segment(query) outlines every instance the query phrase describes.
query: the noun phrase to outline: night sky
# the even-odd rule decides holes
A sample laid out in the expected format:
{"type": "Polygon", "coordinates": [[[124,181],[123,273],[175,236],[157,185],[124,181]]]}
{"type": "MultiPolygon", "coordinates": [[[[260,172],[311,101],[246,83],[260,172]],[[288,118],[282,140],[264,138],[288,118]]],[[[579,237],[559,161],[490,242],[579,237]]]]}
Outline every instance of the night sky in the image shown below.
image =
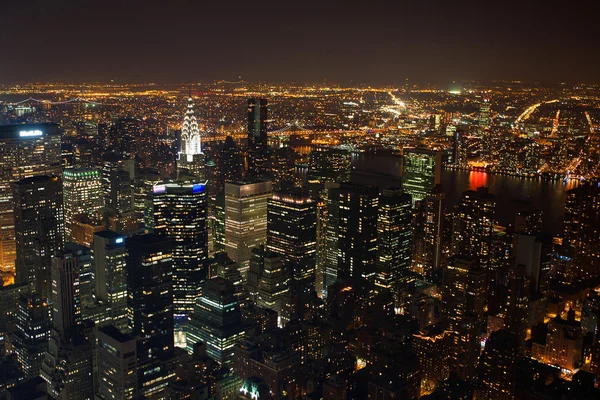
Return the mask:
{"type": "Polygon", "coordinates": [[[561,7],[552,7],[555,2],[527,1],[374,1],[252,0],[242,1],[214,0],[119,0],[0,0],[0,83],[43,81],[144,81],[169,82],[210,81],[216,79],[259,81],[308,83],[328,81],[336,83],[401,84],[407,78],[415,82],[430,81],[439,83],[463,80],[515,79],[548,83],[565,82],[600,83],[600,30],[597,25],[599,6],[592,2],[564,1],[561,7]]]}

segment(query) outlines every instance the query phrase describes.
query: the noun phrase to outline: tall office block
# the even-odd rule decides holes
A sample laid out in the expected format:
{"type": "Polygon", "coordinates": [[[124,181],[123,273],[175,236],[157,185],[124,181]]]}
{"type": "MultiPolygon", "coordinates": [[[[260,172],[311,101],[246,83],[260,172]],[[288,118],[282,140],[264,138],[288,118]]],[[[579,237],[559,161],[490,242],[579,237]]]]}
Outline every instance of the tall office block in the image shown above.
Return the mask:
{"type": "Polygon", "coordinates": [[[377,187],[344,183],[340,185],[338,202],[339,206],[337,222],[338,226],[337,239],[338,278],[361,277],[374,283],[375,277],[377,257],[377,223],[379,192],[377,187]]]}
{"type": "Polygon", "coordinates": [[[136,175],[134,179],[134,208],[138,226],[148,229],[152,229],[154,225],[153,198],[153,190],[155,185],[160,183],[162,179],[158,170],[154,169],[141,169],[136,175]]]}
{"type": "Polygon", "coordinates": [[[79,270],[76,256],[68,251],[64,251],[52,258],[51,278],[52,286],[52,308],[54,329],[62,333],[64,337],[69,337],[71,333],[81,322],[81,312],[79,270]]]}
{"type": "Polygon", "coordinates": [[[92,250],[95,276],[94,280],[95,284],[95,293],[96,301],[106,306],[106,318],[110,320],[113,325],[122,330],[126,329],[128,325],[127,298],[128,294],[127,285],[127,270],[126,266],[127,258],[127,250],[125,244],[125,237],[115,232],[109,231],[102,231],[95,234],[92,246],[92,250]]]}
{"type": "Polygon", "coordinates": [[[50,275],[51,257],[63,247],[64,228],[62,183],[58,177],[37,176],[26,178],[12,184],[12,195],[14,203],[14,215],[17,251],[16,270],[16,282],[29,282],[31,291],[38,293],[43,297],[50,297],[50,275]]]}
{"type": "Polygon", "coordinates": [[[573,247],[574,251],[574,263],[575,267],[572,273],[568,274],[570,279],[587,279],[600,276],[600,242],[598,238],[600,234],[600,188],[592,184],[588,184],[568,191],[565,202],[564,231],[564,237],[563,244],[567,244],[573,247]]]}
{"type": "Polygon", "coordinates": [[[272,195],[270,181],[251,183],[225,183],[225,240],[227,255],[238,264],[243,278],[246,279],[252,248],[265,244],[267,237],[267,202],[272,195]]]}
{"type": "Polygon", "coordinates": [[[160,396],[174,376],[174,336],[172,271],[173,265],[172,253],[174,244],[172,240],[151,234],[136,236],[127,239],[126,247],[128,252],[127,261],[128,307],[129,326],[132,334],[137,337],[138,383],[139,394],[149,397],[160,396]]]}
{"type": "Polygon", "coordinates": [[[98,328],[97,333],[97,338],[99,379],[97,397],[103,400],[128,400],[134,398],[137,392],[137,362],[136,341],[134,337],[122,333],[119,329],[111,325],[98,328]]]}
{"type": "Polygon", "coordinates": [[[518,347],[516,338],[505,330],[500,330],[493,333],[487,341],[479,362],[479,378],[482,383],[481,392],[482,398],[488,399],[507,400],[511,400],[515,398],[515,389],[517,378],[517,369],[518,347]]]}
{"type": "Polygon", "coordinates": [[[440,186],[436,186],[433,192],[427,194],[423,200],[419,203],[414,221],[413,251],[412,264],[413,270],[427,280],[431,280],[435,274],[441,270],[442,253],[444,229],[445,195],[440,186]]]}
{"type": "Polygon", "coordinates": [[[0,357],[5,357],[10,349],[10,342],[9,331],[14,331],[13,322],[16,318],[18,308],[18,304],[20,296],[28,292],[28,285],[23,283],[21,284],[11,284],[0,287],[0,357]]]}
{"type": "Polygon", "coordinates": [[[202,151],[201,140],[201,134],[194,110],[194,104],[191,95],[187,102],[186,111],[181,131],[181,140],[177,163],[178,169],[182,170],[199,179],[205,180],[205,157],[202,151]]]}
{"type": "Polygon", "coordinates": [[[318,283],[321,290],[321,296],[326,296],[328,287],[337,281],[337,254],[338,244],[339,216],[340,184],[333,182],[331,183],[325,183],[325,187],[320,205],[320,212],[318,224],[318,244],[317,248],[318,254],[318,268],[320,272],[318,276],[318,283]]]}
{"type": "Polygon", "coordinates": [[[267,127],[268,113],[267,99],[251,98],[248,102],[248,177],[251,179],[267,179],[269,172],[269,163],[270,149],[268,145],[267,127]]]}
{"type": "Polygon", "coordinates": [[[175,243],[173,250],[173,278],[174,312],[176,318],[186,318],[193,310],[196,300],[200,295],[202,286],[207,274],[208,240],[206,182],[186,183],[175,183],[155,185],[154,193],[155,233],[171,238],[175,243]]]}
{"type": "Polygon", "coordinates": [[[375,283],[378,287],[396,293],[399,285],[410,275],[411,251],[412,200],[410,194],[402,193],[401,189],[391,188],[384,190],[379,199],[377,225],[377,238],[378,244],[375,283]]]}
{"type": "Polygon", "coordinates": [[[187,335],[187,351],[192,353],[195,345],[200,342],[206,344],[206,351],[209,356],[221,364],[229,364],[233,361],[234,346],[243,340],[245,331],[242,322],[240,308],[235,293],[233,282],[220,277],[207,280],[202,296],[198,300],[189,323],[185,328],[187,335]]]}
{"type": "Polygon", "coordinates": [[[71,242],[66,242],[64,248],[64,254],[70,254],[77,259],[77,268],[79,275],[79,289],[81,301],[81,308],[93,306],[94,300],[95,271],[93,267],[93,259],[91,250],[87,247],[71,242]]]}
{"type": "Polygon", "coordinates": [[[114,152],[110,152],[103,155],[101,172],[104,190],[105,202],[106,207],[116,210],[120,210],[127,205],[130,200],[133,201],[133,196],[132,181],[135,177],[135,160],[114,152]],[[126,174],[119,173],[119,171],[126,172],[126,174]]]}
{"type": "Polygon", "coordinates": [[[441,152],[424,149],[405,149],[403,158],[402,175],[403,189],[412,196],[413,203],[423,200],[428,193],[431,193],[436,185],[440,184],[442,157],[441,152]]]}
{"type": "Polygon", "coordinates": [[[487,187],[481,187],[474,191],[470,190],[463,193],[462,197],[458,205],[458,211],[454,221],[452,244],[452,253],[456,255],[466,255],[474,258],[479,261],[480,265],[487,268],[490,264],[492,235],[494,231],[495,219],[494,219],[496,203],[495,196],[489,193],[487,187]]]}
{"type": "Polygon", "coordinates": [[[65,169],[63,173],[63,195],[65,226],[65,237],[66,241],[72,241],[71,237],[72,225],[76,216],[82,214],[90,215],[100,211],[104,204],[104,198],[101,173],[97,170],[93,169],[65,169]]]}
{"type": "Polygon", "coordinates": [[[315,270],[317,245],[316,228],[316,203],[306,194],[287,192],[276,192],[268,202],[267,213],[267,248],[276,253],[280,254],[286,268],[292,272],[293,284],[304,291],[312,291],[315,287],[315,270]]]}
{"type": "Polygon", "coordinates": [[[16,317],[16,330],[13,336],[13,346],[21,370],[27,378],[31,378],[39,376],[46,351],[47,351],[51,327],[51,323],[50,308],[48,304],[48,300],[43,298],[36,294],[24,294],[19,299],[16,317]]]}
{"type": "Polygon", "coordinates": [[[47,175],[60,176],[62,171],[61,160],[61,132],[57,124],[22,124],[14,125],[0,126],[0,268],[6,271],[12,271],[15,267],[16,251],[12,191],[10,186],[11,182],[38,175],[47,175]]]}

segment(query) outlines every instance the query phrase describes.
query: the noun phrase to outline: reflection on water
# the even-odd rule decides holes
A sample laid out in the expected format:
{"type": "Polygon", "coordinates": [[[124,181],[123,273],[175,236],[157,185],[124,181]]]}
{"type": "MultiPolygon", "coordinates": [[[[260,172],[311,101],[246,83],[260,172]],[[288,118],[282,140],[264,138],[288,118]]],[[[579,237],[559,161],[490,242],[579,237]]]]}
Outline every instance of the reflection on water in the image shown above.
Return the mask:
{"type": "MultiPolygon", "coordinates": [[[[455,205],[459,200],[463,192],[467,190],[473,190],[481,186],[487,186],[497,197],[496,220],[502,225],[507,225],[513,222],[515,214],[528,202],[544,211],[544,228],[548,233],[557,234],[562,231],[564,208],[564,203],[566,191],[576,186],[578,182],[574,181],[565,184],[561,181],[548,181],[535,178],[521,178],[512,176],[489,174],[484,172],[456,170],[443,170],[441,180],[449,206],[455,205]]],[[[395,185],[400,182],[401,174],[401,157],[367,154],[363,153],[352,158],[353,169],[352,180],[357,183],[377,185],[381,187],[395,185]]]]}

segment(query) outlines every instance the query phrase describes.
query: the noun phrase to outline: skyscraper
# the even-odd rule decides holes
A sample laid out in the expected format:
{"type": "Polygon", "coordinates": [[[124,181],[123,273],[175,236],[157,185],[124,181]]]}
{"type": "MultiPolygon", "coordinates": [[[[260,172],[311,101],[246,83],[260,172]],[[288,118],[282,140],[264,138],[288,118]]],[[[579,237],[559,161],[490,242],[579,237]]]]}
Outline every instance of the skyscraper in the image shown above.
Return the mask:
{"type": "Polygon", "coordinates": [[[66,337],[70,336],[72,331],[81,323],[81,312],[79,270],[77,263],[77,258],[70,252],[64,251],[52,258],[51,279],[52,277],[52,300],[53,322],[54,328],[66,337]]]}
{"type": "Polygon", "coordinates": [[[172,253],[174,244],[172,240],[151,234],[128,238],[126,244],[127,252],[128,315],[130,332],[137,337],[138,383],[139,394],[149,397],[160,396],[174,376],[174,336],[172,271],[173,263],[172,253]]]}
{"type": "Polygon", "coordinates": [[[155,233],[173,239],[175,243],[173,250],[173,278],[174,312],[176,318],[181,317],[185,319],[193,309],[195,303],[201,292],[201,288],[207,274],[208,243],[206,182],[178,182],[166,184],[155,185],[154,193],[155,233]]]}
{"type": "Polygon", "coordinates": [[[233,283],[223,278],[218,277],[206,281],[205,287],[202,296],[198,299],[189,323],[186,327],[187,337],[187,350],[192,354],[195,344],[202,342],[206,345],[206,351],[209,356],[221,364],[230,364],[233,359],[234,346],[243,340],[245,331],[242,322],[240,308],[236,297],[233,283]]]}
{"type": "Polygon", "coordinates": [[[134,398],[137,391],[137,364],[136,341],[134,337],[122,333],[115,326],[110,325],[98,328],[97,337],[99,379],[97,396],[103,400],[128,400],[134,398]]]}
{"type": "Polygon", "coordinates": [[[201,135],[198,123],[195,115],[193,99],[190,94],[187,103],[187,107],[181,131],[181,140],[177,163],[178,169],[186,170],[189,174],[202,180],[206,178],[204,160],[204,155],[201,144],[201,135]]]}
{"type": "Polygon", "coordinates": [[[286,268],[292,272],[293,281],[301,290],[308,291],[314,290],[315,278],[316,248],[317,243],[316,232],[316,203],[306,194],[287,192],[275,192],[268,202],[267,217],[267,249],[280,254],[286,268]]]}
{"type": "Polygon", "coordinates": [[[268,115],[267,100],[258,98],[250,98],[248,101],[248,177],[251,179],[264,179],[268,177],[269,171],[269,157],[270,149],[268,145],[267,126],[268,115]]]}
{"type": "Polygon", "coordinates": [[[50,280],[51,258],[57,252],[62,249],[63,243],[64,231],[62,183],[58,177],[37,176],[26,178],[12,184],[12,195],[14,203],[14,217],[17,249],[16,272],[16,282],[27,282],[30,286],[30,290],[38,293],[43,297],[50,297],[50,280]]]}
{"type": "Polygon", "coordinates": [[[102,231],[95,234],[92,246],[92,250],[95,275],[95,291],[96,300],[100,303],[106,305],[107,311],[106,319],[110,320],[113,325],[122,330],[126,329],[128,325],[127,294],[127,274],[126,270],[127,250],[125,244],[125,237],[115,232],[109,231],[102,231]]]}
{"type": "Polygon", "coordinates": [[[489,130],[491,123],[491,108],[490,104],[489,99],[484,99],[481,105],[479,110],[478,123],[479,134],[483,137],[488,129],[489,130]]]}
{"type": "Polygon", "coordinates": [[[515,398],[515,389],[517,377],[517,360],[518,350],[517,341],[514,336],[505,330],[500,330],[493,333],[487,341],[479,362],[479,377],[482,384],[481,396],[486,399],[511,400],[515,398]]]}
{"type": "Polygon", "coordinates": [[[362,277],[374,283],[375,279],[377,256],[377,224],[379,192],[377,186],[366,186],[347,183],[341,183],[339,191],[339,211],[337,220],[338,228],[337,252],[338,256],[338,278],[362,277]]]}
{"type": "Polygon", "coordinates": [[[441,152],[424,149],[415,148],[413,149],[405,149],[403,158],[402,175],[403,189],[412,196],[413,203],[423,200],[428,193],[431,193],[436,185],[440,184],[442,157],[441,152]]]}
{"type": "Polygon", "coordinates": [[[60,176],[62,171],[61,164],[61,133],[57,124],[23,124],[17,125],[0,126],[0,262],[0,268],[7,271],[11,271],[15,268],[16,250],[12,193],[9,183],[37,175],[49,175],[60,176]]]}
{"type": "Polygon", "coordinates": [[[378,245],[375,284],[381,288],[396,293],[401,282],[406,279],[410,273],[411,251],[411,244],[412,202],[411,196],[396,188],[390,188],[384,190],[379,199],[379,205],[377,223],[377,240],[378,245]]]}
{"type": "Polygon", "coordinates": [[[39,376],[44,358],[47,350],[51,327],[51,323],[50,308],[47,300],[36,294],[24,294],[19,299],[16,317],[16,330],[13,336],[13,346],[17,356],[17,360],[21,370],[27,378],[31,378],[39,376]]]}
{"type": "Polygon", "coordinates": [[[591,184],[587,184],[568,191],[565,202],[564,231],[564,237],[563,244],[572,246],[574,253],[574,261],[575,269],[570,273],[571,279],[587,279],[600,276],[600,240],[598,240],[600,233],[600,189],[597,185],[591,184]]]}
{"type": "Polygon", "coordinates": [[[270,181],[252,183],[226,183],[225,188],[225,238],[227,255],[239,265],[242,277],[246,279],[252,248],[266,243],[267,235],[267,202],[272,195],[270,181]]]}
{"type": "Polygon", "coordinates": [[[443,227],[445,207],[445,195],[440,186],[437,186],[432,193],[428,193],[425,197],[418,205],[414,221],[413,252],[412,262],[413,270],[427,280],[431,280],[435,274],[441,270],[443,239],[444,232],[443,227]]]}
{"type": "Polygon", "coordinates": [[[224,189],[224,183],[231,182],[235,182],[241,179],[241,163],[240,150],[236,145],[232,137],[228,135],[225,140],[222,151],[221,158],[222,167],[221,168],[223,180],[220,187],[219,193],[222,193],[224,189]]]}
{"type": "Polygon", "coordinates": [[[101,174],[97,169],[65,169],[63,173],[63,198],[65,218],[65,237],[66,241],[72,241],[71,226],[76,216],[80,214],[85,214],[89,215],[99,211],[104,206],[104,198],[101,174]]]}
{"type": "Polygon", "coordinates": [[[470,190],[463,193],[462,197],[458,205],[458,210],[454,222],[452,242],[452,253],[456,255],[464,255],[472,257],[478,261],[482,267],[486,268],[489,266],[491,254],[491,243],[494,230],[495,220],[496,197],[490,193],[486,187],[481,187],[474,191],[470,190]]]}
{"type": "Polygon", "coordinates": [[[309,170],[307,175],[308,181],[318,181],[322,183],[327,182],[346,182],[350,180],[351,164],[351,155],[347,150],[333,149],[317,149],[310,152],[309,157],[309,170]]]}

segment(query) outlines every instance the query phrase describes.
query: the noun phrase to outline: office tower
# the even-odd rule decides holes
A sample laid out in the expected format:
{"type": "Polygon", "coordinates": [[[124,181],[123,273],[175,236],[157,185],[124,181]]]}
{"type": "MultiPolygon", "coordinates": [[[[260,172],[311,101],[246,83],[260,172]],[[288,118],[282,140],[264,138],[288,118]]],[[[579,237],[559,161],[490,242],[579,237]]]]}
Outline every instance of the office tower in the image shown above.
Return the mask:
{"type": "MultiPolygon", "coordinates": [[[[251,270],[254,276],[258,271],[258,278],[256,284],[256,288],[252,285],[251,290],[256,293],[256,304],[261,307],[273,310],[280,316],[284,306],[284,297],[289,289],[289,275],[284,266],[280,255],[262,248],[253,250],[251,270]]],[[[254,284],[254,278],[252,283],[254,284]]]]}
{"type": "Polygon", "coordinates": [[[13,336],[13,346],[21,370],[27,378],[37,377],[40,373],[45,354],[48,348],[48,342],[50,334],[51,325],[50,308],[47,300],[36,294],[24,294],[19,299],[16,317],[16,330],[13,336]]]}
{"type": "Polygon", "coordinates": [[[63,173],[63,196],[65,224],[65,237],[66,241],[72,241],[72,225],[75,217],[81,214],[90,215],[100,211],[104,204],[104,196],[103,192],[102,179],[99,171],[94,169],[65,169],[63,173]]]}
{"type": "Polygon", "coordinates": [[[206,281],[205,287],[202,296],[198,299],[189,323],[185,328],[187,335],[187,349],[189,353],[193,352],[194,345],[201,342],[206,345],[206,353],[221,365],[228,365],[233,361],[234,346],[244,339],[245,328],[242,322],[240,308],[236,297],[233,283],[223,278],[217,277],[206,281]]]}
{"type": "Polygon", "coordinates": [[[447,379],[450,372],[452,337],[452,333],[439,326],[435,326],[421,327],[420,332],[412,335],[412,349],[419,360],[421,372],[421,393],[430,393],[442,384],[447,379]]]}
{"type": "Polygon", "coordinates": [[[2,286],[0,288],[0,358],[4,358],[10,350],[11,346],[11,337],[14,330],[14,321],[16,318],[18,308],[18,304],[20,296],[28,292],[28,286],[25,282],[20,284],[13,284],[2,286]]]}
{"type": "Polygon", "coordinates": [[[137,364],[136,341],[134,337],[122,333],[119,329],[111,325],[98,328],[97,333],[98,365],[100,374],[98,386],[97,397],[103,400],[128,400],[134,398],[137,392],[137,364]]]}
{"type": "MultiPolygon", "coordinates": [[[[93,367],[94,355],[92,343],[95,339],[84,332],[86,328],[82,325],[79,288],[79,276],[77,260],[70,252],[63,252],[52,259],[52,301],[53,327],[41,371],[41,376],[47,383],[48,397],[59,400],[87,400],[93,398],[93,367]]],[[[89,328],[93,331],[93,322],[89,328]]]]}
{"type": "Polygon", "coordinates": [[[79,289],[81,301],[81,308],[92,306],[94,302],[95,280],[95,275],[94,262],[91,249],[87,247],[71,242],[67,242],[64,247],[65,253],[70,254],[77,259],[77,267],[79,275],[79,289]]]}
{"type": "Polygon", "coordinates": [[[440,186],[437,186],[432,193],[428,193],[425,197],[418,205],[416,215],[414,221],[414,235],[412,261],[413,270],[427,280],[431,280],[435,274],[441,270],[441,266],[443,242],[444,228],[445,195],[440,186]]]}
{"type": "Polygon", "coordinates": [[[223,193],[210,199],[209,218],[212,222],[211,226],[213,245],[213,254],[226,251],[225,230],[225,197],[223,193]]]}
{"type": "Polygon", "coordinates": [[[242,277],[246,279],[252,248],[265,244],[267,233],[267,202],[272,195],[270,181],[251,183],[225,183],[225,240],[227,255],[234,261],[238,263],[242,277]]]}
{"type": "Polygon", "coordinates": [[[518,349],[517,342],[514,336],[505,330],[500,330],[493,333],[487,341],[479,362],[479,378],[482,383],[481,392],[482,398],[500,400],[511,400],[515,398],[515,387],[517,379],[517,361],[518,349]]]}
{"type": "Polygon", "coordinates": [[[593,184],[587,184],[568,191],[565,202],[564,229],[564,234],[563,245],[568,245],[572,247],[574,256],[573,263],[575,267],[569,275],[574,279],[589,279],[600,275],[600,240],[598,240],[600,233],[600,188],[593,184]]]}
{"type": "Polygon", "coordinates": [[[229,182],[235,182],[241,179],[241,161],[240,150],[236,145],[232,137],[228,135],[225,140],[223,147],[221,156],[222,168],[221,168],[224,180],[224,183],[229,182]]]}
{"type": "Polygon", "coordinates": [[[453,343],[451,349],[452,367],[463,380],[475,375],[476,366],[480,351],[481,334],[483,325],[486,287],[486,273],[484,269],[480,268],[474,260],[465,258],[453,257],[444,268],[442,284],[442,313],[449,324],[449,329],[452,333],[453,343]]]}
{"type": "MultiPolygon", "coordinates": [[[[208,279],[219,277],[223,278],[233,283],[235,292],[236,299],[238,300],[239,305],[242,309],[248,306],[250,301],[250,298],[247,286],[244,282],[238,268],[237,264],[228,257],[223,251],[214,255],[209,268],[209,274],[208,279]]],[[[257,250],[254,248],[253,252],[257,250]]]]}
{"type": "Polygon", "coordinates": [[[118,328],[124,331],[128,326],[128,322],[127,297],[128,293],[127,284],[127,270],[126,266],[127,258],[127,250],[125,244],[125,237],[115,232],[109,231],[102,231],[95,234],[92,246],[93,259],[95,275],[94,279],[95,285],[95,296],[98,303],[106,306],[106,314],[105,318],[118,328]]]}
{"type": "Polygon", "coordinates": [[[124,154],[135,154],[137,149],[139,138],[142,132],[141,121],[135,118],[125,117],[127,118],[120,118],[116,120],[109,130],[109,144],[112,149],[124,154]]]}
{"type": "Polygon", "coordinates": [[[14,205],[14,218],[17,256],[16,263],[16,282],[29,282],[31,291],[38,293],[43,297],[50,297],[50,274],[51,258],[57,251],[61,250],[63,245],[64,229],[62,183],[58,177],[37,176],[26,178],[12,184],[12,194],[14,205]]]}
{"type": "Polygon", "coordinates": [[[0,126],[0,262],[0,268],[5,271],[13,271],[15,267],[16,251],[12,191],[9,183],[37,175],[49,175],[60,176],[62,171],[61,162],[61,133],[57,124],[23,124],[17,125],[0,126]]]}
{"type": "Polygon", "coordinates": [[[79,268],[77,262],[77,258],[71,253],[67,251],[63,251],[52,258],[51,278],[52,286],[52,305],[53,323],[54,329],[62,333],[64,337],[69,337],[71,333],[81,322],[81,314],[79,268]]]}
{"type": "Polygon", "coordinates": [[[271,165],[273,185],[277,190],[285,189],[291,187],[298,186],[299,180],[295,173],[295,166],[297,155],[295,151],[290,147],[284,147],[278,149],[273,152],[271,165]]]}
{"type": "Polygon", "coordinates": [[[109,177],[110,192],[107,201],[106,206],[115,211],[122,213],[130,211],[134,209],[134,190],[131,177],[130,172],[123,170],[114,170],[110,172],[109,177]]]}
{"type": "Polygon", "coordinates": [[[202,284],[206,278],[208,251],[207,209],[206,182],[157,184],[154,188],[155,233],[173,239],[175,245],[173,249],[173,276],[174,314],[176,318],[182,318],[186,320],[201,292],[202,284]]]}
{"type": "Polygon", "coordinates": [[[174,325],[173,314],[172,251],[174,245],[173,240],[151,234],[136,236],[127,239],[126,246],[128,252],[127,261],[128,311],[129,327],[132,334],[137,337],[138,383],[139,394],[149,397],[160,396],[174,376],[174,325]]]}
{"type": "Polygon", "coordinates": [[[406,281],[410,274],[411,251],[412,200],[410,195],[397,188],[389,188],[384,190],[379,199],[377,222],[377,257],[375,283],[379,288],[397,294],[400,284],[406,281]]]}
{"type": "Polygon", "coordinates": [[[292,273],[293,284],[303,291],[313,291],[315,286],[315,269],[317,245],[316,230],[316,203],[307,194],[288,192],[275,192],[268,202],[267,211],[267,248],[272,251],[281,255],[285,268],[292,273]]]}
{"type": "Polygon", "coordinates": [[[484,136],[487,130],[489,130],[491,123],[491,109],[489,99],[485,99],[481,105],[479,110],[478,123],[478,129],[480,136],[484,136]]]}
{"type": "Polygon", "coordinates": [[[135,160],[114,152],[109,152],[103,155],[101,172],[104,190],[105,201],[105,205],[114,209],[117,209],[117,199],[123,199],[123,192],[121,195],[112,193],[113,185],[116,185],[116,188],[126,189],[125,176],[113,175],[113,172],[118,171],[126,171],[129,175],[129,179],[133,180],[135,176],[135,160]],[[118,182],[120,178],[122,182],[118,182]]]}
{"type": "Polygon", "coordinates": [[[153,229],[154,225],[153,198],[153,190],[155,185],[160,183],[162,179],[157,169],[145,169],[139,170],[134,179],[134,206],[137,223],[139,227],[147,229],[153,229]]]}
{"type": "Polygon", "coordinates": [[[346,182],[350,180],[351,166],[351,155],[347,150],[329,149],[317,149],[310,152],[309,157],[309,170],[307,176],[308,181],[318,181],[322,183],[327,182],[346,182]]]}
{"type": "MultiPolygon", "coordinates": [[[[377,223],[379,192],[376,186],[366,186],[347,183],[341,183],[339,191],[339,211],[337,217],[338,230],[337,247],[337,278],[362,277],[374,283],[375,277],[377,257],[377,223]]],[[[336,223],[331,217],[329,222],[336,223]]],[[[330,213],[333,218],[335,213],[330,213]]]]}
{"type": "Polygon", "coordinates": [[[337,242],[338,238],[337,233],[339,228],[338,219],[339,210],[338,206],[339,198],[339,183],[331,182],[326,182],[320,195],[320,199],[317,205],[318,218],[317,221],[317,260],[316,287],[318,296],[323,298],[326,294],[328,286],[334,283],[337,279],[337,242]]]}
{"type": "Polygon", "coordinates": [[[460,201],[454,223],[452,243],[452,253],[456,255],[464,255],[476,258],[482,267],[486,268],[490,265],[492,235],[494,231],[495,219],[496,197],[490,193],[486,187],[479,187],[476,192],[471,190],[464,192],[460,201]]]}
{"type": "Polygon", "coordinates": [[[412,196],[413,204],[424,199],[427,194],[432,192],[435,186],[440,184],[442,157],[441,152],[424,149],[413,148],[415,149],[405,149],[404,152],[402,170],[402,177],[403,189],[412,196]]]}
{"type": "Polygon", "coordinates": [[[205,162],[201,144],[201,134],[195,114],[193,100],[190,94],[187,103],[187,107],[181,131],[181,141],[177,165],[179,170],[183,170],[198,179],[205,180],[205,162]]]}
{"type": "Polygon", "coordinates": [[[252,98],[248,100],[248,177],[251,179],[266,179],[270,172],[269,163],[270,153],[270,149],[268,145],[267,126],[268,115],[267,100],[258,98],[252,98]]]}
{"type": "Polygon", "coordinates": [[[453,154],[453,163],[458,166],[467,166],[468,162],[467,151],[467,145],[465,137],[465,132],[457,129],[454,133],[453,154]]]}

